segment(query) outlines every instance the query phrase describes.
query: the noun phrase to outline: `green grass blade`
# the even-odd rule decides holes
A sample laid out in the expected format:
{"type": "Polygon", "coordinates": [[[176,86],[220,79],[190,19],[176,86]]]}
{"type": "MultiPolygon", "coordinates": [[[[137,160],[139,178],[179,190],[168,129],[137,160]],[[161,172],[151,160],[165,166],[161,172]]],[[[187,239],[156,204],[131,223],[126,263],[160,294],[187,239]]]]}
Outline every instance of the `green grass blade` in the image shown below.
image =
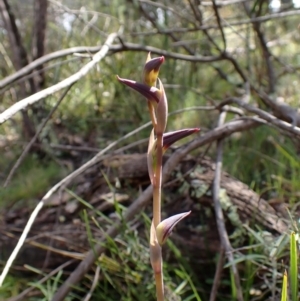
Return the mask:
{"type": "Polygon", "coordinates": [[[297,256],[298,258],[297,249],[297,243],[296,239],[295,234],[293,231],[290,236],[290,285],[291,291],[292,301],[296,301],[298,300],[297,295],[298,297],[298,267],[297,256]]]}
{"type": "Polygon", "coordinates": [[[234,275],[233,270],[234,269],[230,268],[230,278],[231,286],[232,300],[237,300],[237,289],[235,283],[234,275]]]}
{"type": "Polygon", "coordinates": [[[283,277],[282,290],[281,297],[281,301],[285,301],[289,300],[287,298],[287,273],[285,270],[283,277]]]}

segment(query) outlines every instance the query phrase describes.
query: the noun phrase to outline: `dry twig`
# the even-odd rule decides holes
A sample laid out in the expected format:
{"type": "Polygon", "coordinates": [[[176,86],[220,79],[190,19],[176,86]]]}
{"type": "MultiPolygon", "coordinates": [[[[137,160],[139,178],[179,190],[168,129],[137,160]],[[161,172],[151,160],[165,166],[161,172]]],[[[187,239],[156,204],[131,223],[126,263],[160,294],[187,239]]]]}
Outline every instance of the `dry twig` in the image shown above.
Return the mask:
{"type": "Polygon", "coordinates": [[[44,120],[40,126],[40,127],[31,140],[26,146],[23,151],[22,153],[12,168],[4,183],[3,187],[7,187],[15,172],[22,162],[31,148],[35,143],[38,137],[44,128],[51,117],[59,106],[62,101],[68,92],[71,88],[73,84],[72,83],[65,91],[61,96],[46,118],[44,120]]]}
{"type": "Polygon", "coordinates": [[[214,278],[213,285],[211,290],[210,297],[209,301],[215,301],[217,297],[217,294],[220,282],[222,275],[223,268],[225,260],[224,251],[223,247],[221,247],[218,260],[214,278]]]}
{"type": "MultiPolygon", "coordinates": [[[[217,154],[216,163],[215,176],[213,184],[213,199],[218,229],[219,234],[222,245],[226,253],[226,255],[231,266],[232,271],[234,278],[235,285],[237,292],[237,298],[239,301],[243,301],[243,297],[239,274],[233,257],[232,248],[226,228],[225,224],[224,217],[220,201],[220,183],[222,168],[223,146],[223,138],[217,140],[217,154]]],[[[226,112],[221,112],[218,123],[218,127],[222,126],[224,123],[226,115],[226,112]]]]}
{"type": "Polygon", "coordinates": [[[94,278],[92,284],[92,285],[89,291],[85,297],[83,301],[89,301],[92,296],[93,292],[97,286],[99,278],[100,270],[100,266],[98,265],[95,272],[94,278]]]}

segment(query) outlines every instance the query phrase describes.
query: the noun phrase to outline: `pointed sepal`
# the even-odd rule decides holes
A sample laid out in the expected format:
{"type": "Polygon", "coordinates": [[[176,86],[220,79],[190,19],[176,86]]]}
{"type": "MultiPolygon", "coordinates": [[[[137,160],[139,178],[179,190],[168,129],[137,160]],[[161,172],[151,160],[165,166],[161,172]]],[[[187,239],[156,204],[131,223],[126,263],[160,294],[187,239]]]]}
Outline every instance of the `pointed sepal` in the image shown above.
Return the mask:
{"type": "Polygon", "coordinates": [[[145,84],[135,81],[121,78],[118,75],[117,77],[118,81],[126,85],[134,90],[138,92],[145,97],[146,97],[146,99],[150,101],[155,101],[153,102],[158,103],[160,101],[161,97],[161,93],[159,89],[155,87],[151,86],[151,87],[145,84]]]}
{"type": "Polygon", "coordinates": [[[200,131],[200,128],[187,128],[189,129],[184,129],[166,133],[163,134],[163,152],[167,152],[165,151],[173,144],[179,140],[191,135],[200,131]]]}

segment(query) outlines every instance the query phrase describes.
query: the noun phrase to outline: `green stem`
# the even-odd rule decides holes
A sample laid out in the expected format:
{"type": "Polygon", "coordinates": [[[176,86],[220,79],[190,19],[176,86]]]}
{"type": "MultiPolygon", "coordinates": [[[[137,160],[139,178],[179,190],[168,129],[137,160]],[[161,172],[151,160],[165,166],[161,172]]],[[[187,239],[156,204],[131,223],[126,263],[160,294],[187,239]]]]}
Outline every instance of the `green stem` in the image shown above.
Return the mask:
{"type": "MultiPolygon", "coordinates": [[[[163,134],[157,134],[157,150],[156,157],[157,161],[156,163],[156,167],[154,171],[153,192],[153,221],[155,230],[157,226],[161,221],[161,195],[162,173],[162,167],[163,145],[163,134]]],[[[164,301],[164,287],[163,280],[162,261],[163,263],[161,248],[159,254],[161,264],[161,268],[159,272],[155,272],[156,292],[157,297],[157,301],[164,301]]]]}
{"type": "Polygon", "coordinates": [[[159,273],[155,273],[156,290],[157,301],[164,301],[164,291],[163,280],[163,276],[162,271],[159,273]]]}
{"type": "Polygon", "coordinates": [[[163,134],[157,135],[157,142],[156,167],[154,171],[153,195],[153,217],[155,229],[157,226],[161,221],[161,192],[162,172],[162,162],[163,148],[162,150],[163,144],[163,135],[161,135],[163,134]]]}
{"type": "Polygon", "coordinates": [[[155,227],[154,226],[154,221],[152,221],[150,233],[150,258],[151,264],[154,274],[156,286],[156,291],[157,301],[164,301],[164,293],[163,274],[163,270],[162,268],[163,266],[162,249],[157,240],[155,227]]]}

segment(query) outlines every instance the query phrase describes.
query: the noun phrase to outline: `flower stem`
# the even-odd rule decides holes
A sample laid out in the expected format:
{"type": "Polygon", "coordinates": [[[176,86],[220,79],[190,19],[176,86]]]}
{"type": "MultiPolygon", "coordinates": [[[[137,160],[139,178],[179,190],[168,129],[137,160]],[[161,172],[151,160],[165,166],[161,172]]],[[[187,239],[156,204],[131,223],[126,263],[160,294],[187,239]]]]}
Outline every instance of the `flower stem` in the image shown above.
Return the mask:
{"type": "Polygon", "coordinates": [[[164,301],[164,292],[163,279],[163,275],[162,271],[159,273],[155,273],[156,290],[157,301],[164,301]]]}
{"type": "Polygon", "coordinates": [[[163,142],[163,136],[164,135],[161,134],[157,135],[157,152],[156,157],[157,161],[155,170],[154,170],[153,201],[153,217],[155,229],[157,226],[161,221],[161,192],[162,172],[162,162],[163,148],[162,150],[163,142]]]}
{"type": "MultiPolygon", "coordinates": [[[[162,175],[162,167],[163,145],[163,133],[157,135],[157,145],[156,154],[157,162],[156,167],[154,171],[153,192],[153,221],[155,229],[161,221],[161,197],[162,175]]],[[[159,255],[161,264],[161,268],[159,271],[155,272],[156,292],[157,297],[157,301],[164,301],[164,289],[163,278],[162,261],[163,263],[161,248],[159,248],[159,255]]]]}

